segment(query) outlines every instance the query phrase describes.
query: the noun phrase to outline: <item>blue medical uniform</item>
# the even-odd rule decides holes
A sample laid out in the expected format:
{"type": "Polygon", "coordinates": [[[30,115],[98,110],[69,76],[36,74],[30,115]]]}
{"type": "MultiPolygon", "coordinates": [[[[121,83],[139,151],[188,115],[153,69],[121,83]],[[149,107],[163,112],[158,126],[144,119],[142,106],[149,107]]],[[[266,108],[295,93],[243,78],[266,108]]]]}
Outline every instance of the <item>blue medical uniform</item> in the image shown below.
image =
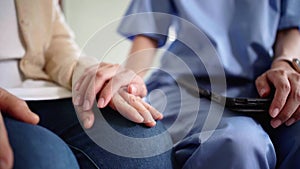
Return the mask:
{"type": "Polygon", "coordinates": [[[142,34],[158,41],[159,48],[167,44],[167,48],[162,57],[159,70],[154,71],[147,82],[148,88],[150,93],[148,98],[152,105],[164,113],[164,122],[172,136],[174,143],[174,152],[179,168],[227,168],[246,169],[278,168],[282,169],[291,168],[300,168],[300,138],[297,134],[300,128],[299,122],[289,127],[282,126],[277,129],[272,129],[269,124],[270,120],[267,114],[244,114],[231,111],[204,98],[195,97],[192,93],[179,87],[176,83],[180,77],[193,75],[196,79],[196,83],[205,88],[209,88],[214,85],[217,92],[229,96],[258,97],[254,84],[256,78],[270,68],[273,54],[273,47],[278,29],[279,30],[295,27],[300,27],[300,0],[217,0],[213,1],[205,0],[136,0],[131,3],[119,28],[121,34],[131,39],[136,35],[142,34]],[[167,41],[170,29],[175,30],[176,39],[172,41],[167,41]],[[208,119],[217,119],[221,116],[216,125],[212,122],[208,123],[208,119]],[[208,137],[204,137],[207,133],[211,133],[208,137]]]}

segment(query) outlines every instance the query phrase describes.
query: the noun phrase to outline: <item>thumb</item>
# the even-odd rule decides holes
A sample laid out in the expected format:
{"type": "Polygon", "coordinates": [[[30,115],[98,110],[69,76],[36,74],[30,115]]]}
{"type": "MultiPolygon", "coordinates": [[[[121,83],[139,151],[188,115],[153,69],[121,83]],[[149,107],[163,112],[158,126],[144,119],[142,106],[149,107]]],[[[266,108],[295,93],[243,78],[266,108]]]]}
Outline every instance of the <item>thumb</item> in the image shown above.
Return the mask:
{"type": "Polygon", "coordinates": [[[128,90],[127,88],[128,93],[133,94],[133,95],[143,97],[147,95],[147,89],[145,85],[146,84],[139,84],[133,83],[129,85],[128,86],[128,90]]]}
{"type": "Polygon", "coordinates": [[[38,115],[34,114],[28,107],[28,106],[25,101],[20,99],[4,90],[0,88],[0,107],[1,111],[11,117],[17,120],[32,124],[36,124],[39,122],[39,118],[38,115]]]}

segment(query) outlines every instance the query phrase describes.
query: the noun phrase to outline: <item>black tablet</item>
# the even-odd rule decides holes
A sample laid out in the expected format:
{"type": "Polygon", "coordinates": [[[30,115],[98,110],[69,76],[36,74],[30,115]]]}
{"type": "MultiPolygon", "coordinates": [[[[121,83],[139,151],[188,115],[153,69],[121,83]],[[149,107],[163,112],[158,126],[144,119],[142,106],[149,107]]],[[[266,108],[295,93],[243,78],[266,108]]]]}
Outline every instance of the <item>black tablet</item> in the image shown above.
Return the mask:
{"type": "Polygon", "coordinates": [[[178,80],[179,85],[192,92],[197,92],[199,95],[204,97],[215,102],[223,105],[227,108],[234,111],[251,113],[260,112],[268,112],[270,104],[271,104],[272,100],[271,98],[252,98],[236,97],[238,98],[230,97],[226,97],[219,94],[214,93],[209,90],[203,89],[197,86],[195,86],[186,81],[182,80],[178,80]]]}

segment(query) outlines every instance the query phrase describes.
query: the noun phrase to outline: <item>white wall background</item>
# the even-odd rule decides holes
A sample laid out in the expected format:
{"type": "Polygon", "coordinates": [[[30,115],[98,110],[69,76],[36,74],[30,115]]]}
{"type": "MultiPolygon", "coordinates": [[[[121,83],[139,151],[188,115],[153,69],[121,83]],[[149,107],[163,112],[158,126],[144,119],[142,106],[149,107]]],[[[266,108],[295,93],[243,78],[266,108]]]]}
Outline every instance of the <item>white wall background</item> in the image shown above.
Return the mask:
{"type": "MultiPolygon", "coordinates": [[[[120,20],[126,11],[131,0],[63,0],[63,7],[67,22],[74,32],[76,36],[76,41],[83,50],[87,56],[95,56],[101,61],[112,63],[116,63],[123,64],[130,50],[131,42],[118,34],[116,29],[118,24],[115,20],[120,20]],[[103,28],[113,28],[107,33],[103,33],[103,28]],[[118,41],[114,45],[110,44],[111,41],[118,41]],[[101,35],[101,39],[99,36],[92,36],[98,31],[97,35],[101,35]],[[95,39],[89,40],[90,37],[96,37],[95,39]],[[85,46],[86,42],[88,45],[85,46]],[[110,24],[113,22],[115,24],[110,24]]],[[[159,67],[159,61],[162,54],[164,50],[159,50],[154,60],[153,66],[157,68],[159,67]]],[[[146,80],[151,73],[155,69],[151,69],[145,77],[146,80]]]]}
{"type": "MultiPolygon", "coordinates": [[[[64,0],[63,3],[64,12],[68,23],[73,30],[76,36],[76,41],[80,47],[84,47],[84,45],[93,34],[100,29],[106,26],[113,21],[119,19],[125,12],[129,4],[130,0],[64,0]]],[[[130,42],[126,40],[114,46],[113,50],[110,50],[104,60],[109,62],[118,63],[122,62],[129,51],[130,46],[130,42]]],[[[104,42],[111,40],[110,37],[114,37],[119,36],[115,30],[112,30],[101,39],[96,39],[88,43],[94,45],[94,49],[90,47],[88,51],[85,50],[86,54],[91,55],[97,55],[97,57],[101,57],[103,49],[99,50],[104,42]]]]}

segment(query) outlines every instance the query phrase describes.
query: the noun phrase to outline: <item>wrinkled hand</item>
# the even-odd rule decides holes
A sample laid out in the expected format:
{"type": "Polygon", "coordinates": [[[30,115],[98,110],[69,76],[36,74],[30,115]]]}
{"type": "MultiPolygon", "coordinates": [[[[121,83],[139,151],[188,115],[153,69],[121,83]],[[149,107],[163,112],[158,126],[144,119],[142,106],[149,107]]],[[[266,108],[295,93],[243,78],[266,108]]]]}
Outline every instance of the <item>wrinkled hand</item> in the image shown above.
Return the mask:
{"type": "Polygon", "coordinates": [[[156,124],[155,120],[161,120],[164,116],[153,107],[144,101],[138,96],[128,93],[126,87],[118,90],[118,92],[114,95],[110,104],[111,107],[116,110],[122,115],[126,118],[134,122],[139,123],[144,123],[146,126],[151,127],[155,126],[156,124]]]}
{"type": "Polygon", "coordinates": [[[0,165],[0,169],[7,169],[12,168],[13,162],[13,153],[11,148],[9,142],[5,126],[4,124],[2,115],[3,113],[15,119],[28,123],[33,124],[37,124],[39,120],[38,116],[32,112],[31,112],[26,103],[26,102],[12,95],[6,91],[0,88],[0,109],[2,113],[0,113],[0,165]]]}
{"type": "Polygon", "coordinates": [[[256,86],[260,96],[265,97],[269,95],[271,91],[271,86],[274,86],[275,90],[274,97],[269,109],[269,113],[272,118],[271,125],[273,128],[277,128],[279,126],[284,123],[288,126],[292,125],[294,123],[300,119],[300,74],[295,71],[287,62],[283,61],[276,61],[272,63],[272,68],[257,78],[256,82],[256,86]]]}
{"type": "Polygon", "coordinates": [[[98,94],[98,98],[97,107],[102,108],[106,106],[121,87],[128,86],[128,91],[134,95],[143,97],[147,94],[147,90],[145,85],[143,79],[137,75],[132,71],[124,69],[119,64],[100,63],[89,68],[85,70],[83,74],[75,84],[73,90],[74,93],[73,98],[73,102],[76,107],[78,115],[83,124],[85,128],[91,128],[94,122],[94,115],[91,109],[95,99],[98,94]]]}

